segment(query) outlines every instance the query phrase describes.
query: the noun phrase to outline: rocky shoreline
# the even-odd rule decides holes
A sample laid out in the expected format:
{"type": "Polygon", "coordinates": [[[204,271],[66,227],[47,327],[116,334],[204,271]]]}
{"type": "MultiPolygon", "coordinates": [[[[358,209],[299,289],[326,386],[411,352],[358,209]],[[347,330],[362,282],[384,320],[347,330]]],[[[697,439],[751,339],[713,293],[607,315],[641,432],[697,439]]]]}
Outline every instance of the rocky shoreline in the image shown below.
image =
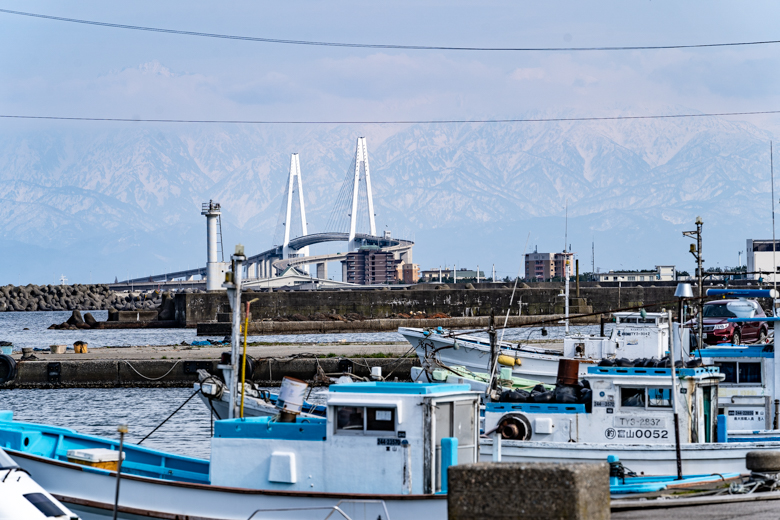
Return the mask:
{"type": "MultiPolygon", "coordinates": [[[[15,311],[62,311],[85,310],[105,310],[114,309],[118,311],[149,310],[155,310],[164,302],[161,291],[116,292],[112,290],[105,284],[41,285],[29,284],[25,286],[18,286],[8,285],[0,287],[0,312],[15,311]]],[[[182,292],[199,292],[192,289],[186,289],[182,292]]]]}

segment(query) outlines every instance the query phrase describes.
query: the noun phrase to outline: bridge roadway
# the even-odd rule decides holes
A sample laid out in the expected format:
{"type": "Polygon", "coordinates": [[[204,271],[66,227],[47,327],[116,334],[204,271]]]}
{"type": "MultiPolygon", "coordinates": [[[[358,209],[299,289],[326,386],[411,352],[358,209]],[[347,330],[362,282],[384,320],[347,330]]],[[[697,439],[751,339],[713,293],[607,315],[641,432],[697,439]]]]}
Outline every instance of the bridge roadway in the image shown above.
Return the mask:
{"type": "MultiPolygon", "coordinates": [[[[310,264],[319,264],[334,261],[343,261],[348,252],[304,257],[283,258],[282,246],[275,246],[270,249],[259,254],[248,257],[245,263],[247,279],[268,278],[273,276],[290,266],[300,266],[310,264]]],[[[378,246],[386,251],[399,252],[403,253],[411,250],[414,243],[404,239],[380,237],[364,234],[355,234],[355,242],[378,246]]],[[[289,248],[299,250],[307,246],[328,242],[349,241],[349,234],[345,232],[327,232],[306,235],[289,240],[289,248]]],[[[206,277],[206,267],[125,280],[120,283],[125,284],[151,282],[163,282],[181,279],[192,280],[196,276],[206,277]]]]}
{"type": "MultiPolygon", "coordinates": [[[[341,253],[283,259],[282,246],[277,246],[262,253],[247,258],[247,279],[268,278],[274,276],[290,266],[299,266],[311,264],[322,264],[332,261],[341,261],[345,259],[348,251],[341,253]]],[[[395,238],[378,237],[366,234],[355,234],[355,241],[369,245],[376,245],[386,251],[399,252],[410,251],[413,245],[411,241],[395,238]]],[[[308,246],[320,243],[340,241],[349,242],[349,234],[344,232],[327,232],[307,235],[291,239],[289,245],[291,249],[298,250],[308,246]]]]}

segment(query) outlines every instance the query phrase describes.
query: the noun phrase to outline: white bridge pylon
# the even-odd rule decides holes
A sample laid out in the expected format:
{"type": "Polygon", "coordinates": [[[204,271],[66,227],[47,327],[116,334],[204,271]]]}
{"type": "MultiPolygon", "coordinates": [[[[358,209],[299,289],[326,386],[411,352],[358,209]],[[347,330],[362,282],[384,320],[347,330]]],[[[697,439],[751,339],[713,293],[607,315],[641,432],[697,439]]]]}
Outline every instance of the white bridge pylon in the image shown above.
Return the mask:
{"type": "Polygon", "coordinates": [[[350,215],[349,244],[350,251],[357,249],[357,245],[355,242],[357,219],[358,214],[359,190],[360,181],[365,180],[367,200],[370,232],[370,236],[376,236],[376,227],[368,157],[366,139],[365,137],[358,137],[355,155],[355,166],[353,179],[352,200],[350,215]]]}
{"type": "MultiPolygon", "coordinates": [[[[302,229],[302,236],[307,236],[307,224],[305,210],[299,157],[297,153],[291,154],[291,161],[288,182],[286,208],[284,227],[284,237],[282,246],[283,258],[289,259],[292,251],[295,257],[304,256],[309,256],[309,247],[307,246],[299,250],[293,250],[289,247],[292,224],[293,192],[297,191],[300,210],[300,217],[302,229]]],[[[309,268],[304,268],[307,272],[309,268]]]]}

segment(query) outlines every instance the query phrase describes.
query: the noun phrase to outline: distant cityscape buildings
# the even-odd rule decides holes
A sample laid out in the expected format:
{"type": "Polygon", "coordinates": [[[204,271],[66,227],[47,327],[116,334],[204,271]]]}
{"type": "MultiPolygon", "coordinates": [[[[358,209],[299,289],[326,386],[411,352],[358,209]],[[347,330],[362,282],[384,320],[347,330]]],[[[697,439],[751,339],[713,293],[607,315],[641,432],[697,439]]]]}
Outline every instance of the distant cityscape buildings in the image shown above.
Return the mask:
{"type": "Polygon", "coordinates": [[[457,270],[453,268],[448,268],[436,268],[423,271],[419,273],[419,280],[425,282],[437,282],[441,280],[444,281],[476,281],[478,277],[480,281],[487,281],[484,272],[480,270],[480,271],[463,268],[457,270]]]}
{"type": "Polygon", "coordinates": [[[419,264],[408,264],[404,263],[400,265],[401,271],[401,276],[399,277],[404,284],[413,284],[417,283],[420,277],[419,268],[419,264]]]}
{"type": "Polygon", "coordinates": [[[675,266],[665,265],[666,266],[657,265],[654,270],[624,271],[612,271],[597,274],[598,281],[603,282],[613,282],[618,281],[622,282],[645,281],[672,281],[676,280],[676,271],[675,266]]]}
{"type": "Polygon", "coordinates": [[[397,265],[401,260],[396,260],[392,252],[381,251],[378,246],[364,246],[355,251],[347,254],[345,264],[346,282],[362,285],[371,285],[393,283],[397,281],[397,265]]]}
{"type": "Polygon", "coordinates": [[[563,279],[567,276],[569,277],[574,276],[574,253],[569,252],[551,253],[540,253],[537,251],[525,255],[525,275],[526,279],[540,281],[548,281],[554,279],[563,279]]]}
{"type": "Polygon", "coordinates": [[[747,267],[748,278],[753,279],[763,278],[765,281],[774,282],[775,273],[777,273],[777,268],[780,263],[780,253],[773,253],[776,248],[773,248],[773,239],[766,240],[746,239],[747,267]]]}

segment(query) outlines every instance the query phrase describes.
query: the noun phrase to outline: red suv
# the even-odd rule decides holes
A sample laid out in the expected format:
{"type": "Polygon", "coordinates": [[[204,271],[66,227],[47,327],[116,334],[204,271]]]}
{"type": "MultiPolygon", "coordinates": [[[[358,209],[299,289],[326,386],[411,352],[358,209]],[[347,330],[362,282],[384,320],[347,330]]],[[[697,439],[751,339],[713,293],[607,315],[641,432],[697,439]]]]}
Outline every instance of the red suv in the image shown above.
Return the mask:
{"type": "MultiPolygon", "coordinates": [[[[762,307],[754,300],[726,300],[718,300],[705,303],[703,307],[703,325],[704,343],[712,345],[724,343],[730,343],[736,345],[743,343],[762,343],[766,340],[768,333],[768,327],[767,322],[758,321],[750,322],[728,322],[728,318],[737,318],[736,314],[727,307],[729,303],[751,304],[755,310],[754,317],[766,317],[762,307]]],[[[685,327],[691,327],[695,332],[697,325],[696,319],[687,322],[685,327]]]]}

